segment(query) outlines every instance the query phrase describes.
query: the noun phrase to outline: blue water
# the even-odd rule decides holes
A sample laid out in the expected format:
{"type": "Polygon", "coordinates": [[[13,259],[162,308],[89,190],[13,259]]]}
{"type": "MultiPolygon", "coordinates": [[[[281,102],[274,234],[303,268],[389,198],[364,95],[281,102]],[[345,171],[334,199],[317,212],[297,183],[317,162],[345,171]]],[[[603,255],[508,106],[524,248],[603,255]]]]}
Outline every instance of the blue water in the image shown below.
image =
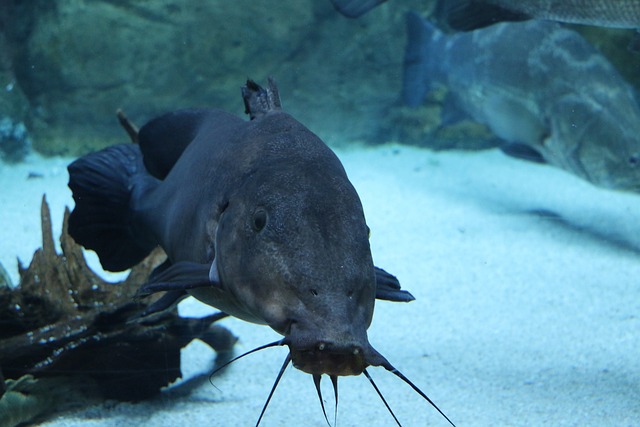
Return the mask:
{"type": "MultiPolygon", "coordinates": [[[[368,334],[372,345],[419,387],[459,426],[640,426],[640,287],[637,279],[640,275],[640,198],[634,193],[600,188],[560,168],[507,157],[496,148],[490,130],[473,125],[438,134],[437,93],[416,110],[403,106],[400,99],[405,40],[404,13],[410,9],[428,12],[428,1],[391,2],[354,21],[336,14],[328,1],[198,2],[184,4],[158,0],[135,4],[123,1],[79,2],[59,1],[39,3],[30,9],[16,0],[0,6],[0,89],[0,142],[10,139],[21,155],[0,157],[0,260],[14,286],[19,283],[16,256],[26,265],[41,242],[39,203],[44,193],[51,206],[54,237],[60,235],[64,206],[73,207],[65,166],[79,155],[128,138],[115,119],[114,111],[121,107],[138,126],[162,112],[190,106],[222,108],[243,117],[239,88],[249,76],[262,84],[270,74],[277,78],[284,108],[334,148],[361,199],[369,229],[373,262],[394,274],[417,299],[409,304],[378,301],[368,334]]],[[[183,379],[145,402],[98,401],[46,416],[39,425],[53,426],[100,425],[254,425],[287,351],[281,348],[265,350],[237,362],[210,381],[215,352],[197,339],[182,351],[183,379]]],[[[289,367],[277,389],[260,425],[326,425],[310,375],[289,367]]],[[[361,376],[340,378],[338,426],[394,426],[394,421],[366,379],[361,376]]],[[[406,426],[449,425],[444,418],[405,384],[380,368],[368,369],[401,423],[406,426]]],[[[268,327],[228,318],[221,323],[238,336],[237,354],[281,338],[268,327]]],[[[215,310],[190,298],[179,306],[182,316],[202,316],[215,310]]],[[[321,386],[329,419],[333,424],[333,392],[326,378],[321,386]]],[[[104,274],[94,253],[86,252],[89,265],[112,281],[123,277],[104,274]]],[[[0,420],[18,410],[0,397],[0,420]]],[[[610,56],[625,78],[629,76],[617,51],[610,56]]]]}

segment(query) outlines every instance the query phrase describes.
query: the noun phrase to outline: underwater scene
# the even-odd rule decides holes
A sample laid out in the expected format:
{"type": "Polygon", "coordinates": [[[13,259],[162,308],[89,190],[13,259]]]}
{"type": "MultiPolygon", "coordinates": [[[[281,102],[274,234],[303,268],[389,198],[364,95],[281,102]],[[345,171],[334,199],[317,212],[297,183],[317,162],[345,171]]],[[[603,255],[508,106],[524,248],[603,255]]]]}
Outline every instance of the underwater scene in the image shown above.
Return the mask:
{"type": "Polygon", "coordinates": [[[193,0],[0,0],[0,426],[402,426],[640,426],[640,0],[193,0]]]}

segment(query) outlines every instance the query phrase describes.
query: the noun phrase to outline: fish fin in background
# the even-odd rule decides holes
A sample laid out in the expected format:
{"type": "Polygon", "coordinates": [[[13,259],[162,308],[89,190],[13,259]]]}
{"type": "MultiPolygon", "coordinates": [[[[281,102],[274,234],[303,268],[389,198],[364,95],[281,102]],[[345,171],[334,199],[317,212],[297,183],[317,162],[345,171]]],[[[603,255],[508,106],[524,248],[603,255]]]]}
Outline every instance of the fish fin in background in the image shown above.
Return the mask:
{"type": "Polygon", "coordinates": [[[401,290],[400,284],[396,277],[382,269],[374,266],[376,281],[376,299],[398,302],[409,302],[415,300],[412,294],[405,290],[401,290]]]}
{"type": "Polygon", "coordinates": [[[437,0],[434,12],[434,16],[437,21],[445,30],[456,31],[471,31],[476,29],[483,28],[501,22],[514,22],[528,20],[532,18],[531,16],[502,7],[491,3],[485,0],[437,0]]]}
{"type": "Polygon", "coordinates": [[[77,159],[68,166],[69,178],[69,187],[72,191],[75,207],[69,218],[69,233],[77,243],[97,253],[104,269],[111,271],[123,271],[142,261],[155,247],[156,243],[148,243],[136,236],[130,208],[131,193],[135,183],[146,185],[142,180],[151,179],[144,168],[140,147],[135,144],[124,144],[112,146],[77,159]]]}
{"type": "Polygon", "coordinates": [[[143,155],[143,162],[148,172],[157,179],[164,179],[188,145],[192,142],[206,117],[213,111],[209,109],[184,109],[162,115],[150,121],[141,128],[138,135],[138,142],[143,155]]]}
{"type": "Polygon", "coordinates": [[[536,163],[545,164],[547,163],[543,156],[537,151],[528,145],[520,143],[507,143],[500,147],[501,151],[505,154],[512,157],[536,163]]]}
{"type": "Polygon", "coordinates": [[[640,29],[637,29],[631,38],[626,49],[630,52],[634,54],[640,54],[640,29]]]}
{"type": "Polygon", "coordinates": [[[425,77],[425,69],[429,61],[425,47],[432,38],[433,32],[437,30],[430,22],[426,21],[417,13],[412,11],[407,13],[406,19],[407,27],[407,46],[404,61],[404,73],[402,93],[403,100],[406,105],[412,107],[416,107],[421,104],[430,88],[425,77]]]}
{"type": "Polygon", "coordinates": [[[346,17],[351,18],[357,18],[366,13],[377,6],[385,2],[387,0],[330,0],[336,10],[346,17]]]}
{"type": "Polygon", "coordinates": [[[460,103],[460,102],[456,97],[449,93],[445,98],[442,105],[441,116],[441,122],[440,126],[451,126],[462,122],[469,119],[473,120],[469,114],[460,103]]]}

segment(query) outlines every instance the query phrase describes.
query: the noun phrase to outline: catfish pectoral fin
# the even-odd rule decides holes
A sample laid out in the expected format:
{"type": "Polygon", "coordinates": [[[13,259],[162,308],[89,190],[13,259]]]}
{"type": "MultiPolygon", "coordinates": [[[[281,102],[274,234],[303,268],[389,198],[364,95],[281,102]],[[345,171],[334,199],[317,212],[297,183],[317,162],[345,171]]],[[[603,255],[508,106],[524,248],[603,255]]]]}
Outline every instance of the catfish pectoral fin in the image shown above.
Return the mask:
{"type": "Polygon", "coordinates": [[[212,282],[209,279],[209,274],[211,267],[210,263],[198,263],[186,261],[180,261],[182,262],[170,263],[165,263],[152,273],[150,280],[153,283],[165,282],[186,283],[212,282]]]}
{"type": "Polygon", "coordinates": [[[398,302],[409,302],[415,300],[415,297],[409,292],[405,290],[401,290],[400,284],[397,278],[391,274],[380,268],[374,267],[375,271],[376,285],[376,299],[398,302]]]}
{"type": "Polygon", "coordinates": [[[208,286],[218,286],[219,282],[212,282],[210,279],[210,274],[211,265],[184,261],[169,265],[164,264],[150,276],[150,282],[142,286],[138,292],[137,296],[146,296],[156,292],[167,291],[185,291],[191,289],[208,286]]]}
{"type": "MultiPolygon", "coordinates": [[[[130,319],[129,322],[135,322],[145,317],[149,316],[153,314],[162,312],[172,307],[181,301],[189,295],[184,290],[178,290],[176,291],[169,291],[159,299],[145,308],[142,312],[135,316],[130,319]]],[[[137,294],[136,297],[140,297],[137,294]]]]}
{"type": "Polygon", "coordinates": [[[168,292],[185,291],[196,288],[216,286],[215,284],[207,281],[208,282],[158,282],[148,283],[142,286],[135,295],[135,298],[142,298],[158,292],[168,292]]]}

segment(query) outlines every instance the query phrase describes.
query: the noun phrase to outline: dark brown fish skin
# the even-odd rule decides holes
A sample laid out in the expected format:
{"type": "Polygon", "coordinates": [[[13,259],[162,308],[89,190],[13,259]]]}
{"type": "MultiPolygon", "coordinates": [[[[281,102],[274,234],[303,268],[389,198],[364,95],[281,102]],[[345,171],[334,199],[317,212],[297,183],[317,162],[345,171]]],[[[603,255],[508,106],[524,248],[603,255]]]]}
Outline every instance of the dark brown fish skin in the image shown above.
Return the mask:
{"type": "Polygon", "coordinates": [[[198,299],[231,315],[250,322],[267,325],[284,336],[296,366],[308,366],[312,349],[325,348],[324,354],[349,355],[356,360],[352,369],[339,369],[346,374],[360,374],[364,366],[361,359],[378,364],[383,360],[368,342],[367,330],[371,323],[376,295],[376,278],[362,205],[338,158],[324,142],[277,105],[261,110],[263,98],[252,100],[247,92],[245,102],[254,103],[249,122],[220,110],[184,110],[162,116],[143,126],[138,134],[139,148],[133,144],[112,147],[77,160],[69,166],[70,184],[77,204],[70,220],[70,234],[88,248],[96,250],[105,268],[119,270],[156,245],[162,246],[170,261],[169,273],[181,266],[204,266],[205,275],[200,267],[172,276],[173,290],[183,289],[198,299]],[[105,197],[95,194],[95,189],[114,185],[119,179],[122,187],[108,189],[105,197]],[[101,228],[120,209],[126,211],[115,215],[125,222],[101,228]],[[99,206],[107,200],[125,200],[121,206],[99,206]],[[92,182],[102,176],[107,183],[92,182]],[[100,218],[102,208],[110,214],[100,218]],[[122,230],[120,234],[112,232],[119,226],[122,230]]]}

